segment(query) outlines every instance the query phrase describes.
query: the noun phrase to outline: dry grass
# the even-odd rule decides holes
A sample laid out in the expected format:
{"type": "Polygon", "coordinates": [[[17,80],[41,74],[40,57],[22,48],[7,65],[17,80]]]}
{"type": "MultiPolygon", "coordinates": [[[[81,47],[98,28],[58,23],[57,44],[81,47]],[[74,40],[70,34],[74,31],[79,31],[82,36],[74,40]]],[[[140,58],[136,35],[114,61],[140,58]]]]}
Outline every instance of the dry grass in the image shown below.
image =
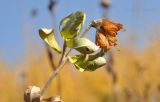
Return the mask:
{"type": "MultiPolygon", "coordinates": [[[[115,52],[114,56],[115,62],[114,66],[118,77],[118,81],[116,85],[112,85],[112,79],[110,75],[105,68],[101,68],[94,72],[87,72],[81,73],[76,70],[71,64],[67,64],[60,74],[61,84],[61,95],[64,102],[114,102],[115,100],[119,100],[115,102],[157,102],[155,101],[150,101],[160,98],[160,53],[159,55],[160,49],[160,42],[153,42],[149,47],[138,53],[131,50],[133,49],[125,48],[119,48],[122,50],[119,52],[115,52]]],[[[23,102],[23,93],[27,86],[31,85],[35,85],[41,87],[45,83],[52,71],[49,65],[46,55],[42,54],[41,58],[35,60],[35,58],[31,58],[30,62],[24,69],[22,64],[21,67],[23,68],[6,69],[4,63],[0,63],[0,102],[23,102]]],[[[51,87],[47,91],[46,96],[55,96],[57,92],[57,79],[53,81],[51,87]]],[[[19,66],[21,65],[16,65],[19,66]]]]}

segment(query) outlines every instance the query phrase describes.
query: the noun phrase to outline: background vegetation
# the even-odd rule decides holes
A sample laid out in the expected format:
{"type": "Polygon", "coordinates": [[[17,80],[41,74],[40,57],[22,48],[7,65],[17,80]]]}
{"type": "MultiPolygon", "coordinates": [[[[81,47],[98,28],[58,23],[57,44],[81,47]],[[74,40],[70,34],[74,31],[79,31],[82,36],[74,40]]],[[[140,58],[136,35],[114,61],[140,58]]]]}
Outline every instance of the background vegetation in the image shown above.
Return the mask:
{"type": "MultiPolygon", "coordinates": [[[[135,53],[131,48],[121,47],[119,51],[115,51],[114,56],[115,61],[114,66],[117,73],[117,77],[118,79],[116,84],[113,84],[111,75],[108,73],[105,67],[97,70],[94,72],[87,72],[81,73],[76,70],[73,66],[69,64],[65,65],[65,68],[61,72],[60,76],[61,90],[61,95],[64,102],[108,102],[112,102],[116,99],[120,102],[159,102],[150,100],[160,99],[160,68],[159,70],[160,62],[160,57],[159,53],[160,49],[158,46],[160,43],[159,41],[156,41],[139,53],[135,53]]],[[[14,66],[19,68],[12,69],[5,68],[6,64],[1,61],[0,74],[0,83],[1,81],[0,88],[1,89],[0,96],[0,102],[11,102],[9,101],[17,102],[22,102],[23,98],[23,93],[27,86],[32,85],[36,85],[42,87],[46,80],[49,76],[51,74],[52,70],[49,65],[47,57],[45,53],[42,53],[39,59],[36,59],[35,56],[31,56],[28,62],[30,62],[26,68],[20,68],[24,66],[20,64],[14,66]]],[[[56,95],[57,89],[57,81],[53,81],[53,82],[46,95],[56,95]]]]}

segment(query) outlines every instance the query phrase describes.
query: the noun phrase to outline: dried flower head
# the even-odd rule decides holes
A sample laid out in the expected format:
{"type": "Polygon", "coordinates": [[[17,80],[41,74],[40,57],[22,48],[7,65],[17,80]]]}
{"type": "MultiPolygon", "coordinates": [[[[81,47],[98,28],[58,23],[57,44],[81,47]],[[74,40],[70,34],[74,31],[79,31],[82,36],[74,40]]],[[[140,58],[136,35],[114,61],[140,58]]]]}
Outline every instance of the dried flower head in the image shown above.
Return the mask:
{"type": "Polygon", "coordinates": [[[123,28],[123,25],[119,23],[116,23],[112,21],[105,19],[102,19],[98,20],[94,20],[92,23],[92,27],[95,27],[97,31],[95,32],[97,32],[96,37],[96,44],[102,48],[103,49],[107,51],[110,47],[110,46],[114,46],[117,45],[117,40],[116,36],[118,31],[123,28]]]}
{"type": "Polygon", "coordinates": [[[108,40],[106,40],[106,38],[102,33],[98,32],[97,31],[96,38],[96,45],[100,46],[102,49],[109,49],[110,47],[108,40]]]}
{"type": "Polygon", "coordinates": [[[24,101],[27,102],[40,102],[40,96],[41,98],[40,92],[40,88],[35,86],[29,86],[25,92],[24,95],[24,101]]]}

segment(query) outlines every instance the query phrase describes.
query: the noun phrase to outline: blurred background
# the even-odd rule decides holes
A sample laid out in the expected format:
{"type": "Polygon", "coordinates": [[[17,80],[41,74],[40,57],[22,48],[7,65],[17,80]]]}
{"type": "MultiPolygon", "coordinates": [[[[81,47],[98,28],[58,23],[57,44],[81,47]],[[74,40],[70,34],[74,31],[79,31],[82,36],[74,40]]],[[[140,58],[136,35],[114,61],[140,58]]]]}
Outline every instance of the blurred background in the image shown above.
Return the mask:
{"type": "MultiPolygon", "coordinates": [[[[58,63],[58,57],[57,53],[47,47],[40,38],[37,30],[42,27],[54,28],[56,32],[56,36],[60,44],[63,44],[58,28],[60,20],[71,13],[80,10],[85,12],[87,16],[84,29],[90,21],[100,18],[108,18],[112,20],[123,24],[125,28],[118,34],[119,44],[108,53],[108,61],[107,65],[93,72],[84,72],[82,73],[75,69],[73,65],[68,63],[65,65],[59,76],[52,83],[45,95],[46,97],[60,95],[64,102],[160,102],[160,50],[160,10],[159,6],[160,2],[159,0],[9,0],[11,1],[4,0],[0,0],[0,49],[0,102],[23,102],[23,94],[25,89],[30,85],[34,85],[42,87],[53,71],[53,67],[58,63]]],[[[92,28],[88,36],[94,41],[95,32],[92,28]]]]}

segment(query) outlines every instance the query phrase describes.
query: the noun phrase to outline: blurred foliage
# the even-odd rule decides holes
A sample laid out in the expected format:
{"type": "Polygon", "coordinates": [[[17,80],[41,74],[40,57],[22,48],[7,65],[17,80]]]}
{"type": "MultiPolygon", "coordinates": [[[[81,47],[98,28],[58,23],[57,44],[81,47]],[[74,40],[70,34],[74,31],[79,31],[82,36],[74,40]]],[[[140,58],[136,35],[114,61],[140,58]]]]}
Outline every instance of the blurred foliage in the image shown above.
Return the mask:
{"type": "MultiPolygon", "coordinates": [[[[119,51],[115,51],[114,55],[114,65],[117,75],[117,84],[112,83],[112,79],[110,75],[107,71],[105,67],[99,69],[94,72],[84,72],[82,73],[76,70],[72,64],[66,64],[64,69],[60,73],[61,78],[60,82],[61,82],[61,95],[63,102],[159,102],[160,100],[160,53],[159,55],[160,47],[158,46],[160,43],[155,41],[147,48],[143,49],[144,50],[138,53],[131,48],[121,47],[119,51]]],[[[18,68],[7,69],[5,64],[3,60],[1,60],[0,65],[0,102],[23,102],[23,93],[26,88],[30,85],[34,85],[42,87],[52,73],[52,69],[50,68],[47,56],[44,52],[39,59],[35,59],[34,56],[30,56],[29,63],[27,66],[20,64],[14,65],[18,68]],[[16,66],[22,66],[20,68],[16,66]]],[[[47,91],[46,96],[56,96],[58,84],[57,85],[57,79],[52,82],[52,84],[47,91]]],[[[58,57],[55,55],[55,60],[58,57]]]]}

